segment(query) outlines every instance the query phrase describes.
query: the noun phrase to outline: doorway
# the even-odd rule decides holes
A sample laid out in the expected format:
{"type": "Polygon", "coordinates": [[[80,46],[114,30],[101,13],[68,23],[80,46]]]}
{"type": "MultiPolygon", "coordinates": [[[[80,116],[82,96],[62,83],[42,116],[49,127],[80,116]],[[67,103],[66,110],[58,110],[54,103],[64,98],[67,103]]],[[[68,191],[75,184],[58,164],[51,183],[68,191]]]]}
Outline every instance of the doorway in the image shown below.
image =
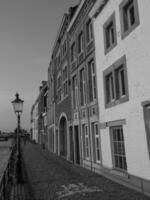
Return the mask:
{"type": "Polygon", "coordinates": [[[60,121],[59,133],[60,137],[60,156],[65,156],[66,158],[67,154],[67,122],[65,117],[62,117],[60,121]]]}
{"type": "Polygon", "coordinates": [[[71,125],[69,129],[70,137],[70,159],[73,163],[74,161],[74,149],[73,136],[73,130],[71,125]]]}
{"type": "Polygon", "coordinates": [[[80,151],[79,138],[79,127],[78,126],[74,126],[74,132],[75,146],[75,162],[76,164],[80,164],[80,151]]]}

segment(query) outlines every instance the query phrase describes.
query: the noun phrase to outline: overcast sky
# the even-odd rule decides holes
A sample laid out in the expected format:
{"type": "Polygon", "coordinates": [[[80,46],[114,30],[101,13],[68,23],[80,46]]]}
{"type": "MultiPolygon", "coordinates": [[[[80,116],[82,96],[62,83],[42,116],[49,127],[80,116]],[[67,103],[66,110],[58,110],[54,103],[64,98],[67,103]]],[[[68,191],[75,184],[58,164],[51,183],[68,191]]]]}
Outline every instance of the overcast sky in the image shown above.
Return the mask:
{"type": "Polygon", "coordinates": [[[77,4],[80,0],[0,0],[0,130],[8,131],[12,131],[15,129],[17,122],[11,103],[12,100],[14,100],[16,91],[20,93],[20,98],[24,100],[24,110],[21,119],[21,124],[22,128],[30,129],[30,113],[31,107],[35,100],[38,94],[38,89],[40,85],[42,80],[47,80],[47,71],[50,59],[51,52],[62,17],[65,12],[67,12],[69,7],[77,4]]]}

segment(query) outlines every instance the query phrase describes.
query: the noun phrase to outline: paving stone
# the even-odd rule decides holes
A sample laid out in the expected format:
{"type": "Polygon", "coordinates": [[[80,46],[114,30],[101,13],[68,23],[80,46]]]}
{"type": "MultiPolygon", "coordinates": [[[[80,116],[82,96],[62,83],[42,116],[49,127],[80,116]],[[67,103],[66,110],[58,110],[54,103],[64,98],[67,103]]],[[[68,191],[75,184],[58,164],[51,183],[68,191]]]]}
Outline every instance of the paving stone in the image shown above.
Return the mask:
{"type": "Polygon", "coordinates": [[[28,180],[33,192],[35,200],[59,200],[57,199],[66,200],[126,200],[150,200],[150,199],[142,194],[118,184],[100,175],[94,173],[79,166],[73,164],[58,156],[51,153],[47,150],[43,150],[39,145],[28,143],[22,147],[24,164],[27,172],[28,180]]]}

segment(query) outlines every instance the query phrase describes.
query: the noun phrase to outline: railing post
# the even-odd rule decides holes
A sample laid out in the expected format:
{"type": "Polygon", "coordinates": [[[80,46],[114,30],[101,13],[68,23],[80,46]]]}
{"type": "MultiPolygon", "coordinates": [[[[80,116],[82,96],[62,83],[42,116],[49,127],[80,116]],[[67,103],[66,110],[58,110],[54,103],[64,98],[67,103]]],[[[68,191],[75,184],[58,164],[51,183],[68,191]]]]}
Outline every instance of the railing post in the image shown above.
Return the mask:
{"type": "Polygon", "coordinates": [[[6,188],[5,189],[6,184],[5,175],[4,173],[3,184],[3,194],[4,200],[5,200],[6,188]]]}

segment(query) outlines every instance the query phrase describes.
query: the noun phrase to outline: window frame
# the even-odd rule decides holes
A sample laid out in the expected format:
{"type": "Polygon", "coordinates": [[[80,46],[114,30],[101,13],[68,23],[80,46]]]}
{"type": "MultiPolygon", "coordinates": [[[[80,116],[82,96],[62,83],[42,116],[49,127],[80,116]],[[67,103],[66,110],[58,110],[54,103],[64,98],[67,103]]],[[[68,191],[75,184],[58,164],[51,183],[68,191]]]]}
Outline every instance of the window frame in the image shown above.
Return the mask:
{"type": "Polygon", "coordinates": [[[78,38],[78,53],[79,55],[83,52],[84,48],[84,37],[83,32],[82,30],[79,34],[77,40],[78,38]]]}
{"type": "MultiPolygon", "coordinates": [[[[116,105],[123,103],[129,100],[129,96],[128,83],[127,69],[126,62],[126,57],[125,55],[123,56],[113,64],[109,67],[103,71],[103,75],[104,87],[105,108],[109,108],[116,105]],[[124,71],[124,80],[125,94],[121,95],[119,93],[119,97],[117,97],[117,92],[118,92],[116,87],[117,83],[116,85],[117,80],[116,76],[115,71],[119,69],[119,68],[124,71]],[[111,97],[109,102],[108,100],[108,95],[111,95],[108,93],[107,82],[107,76],[111,73],[112,73],[113,79],[113,85],[114,95],[114,99],[111,99],[111,97]]],[[[120,88],[121,88],[119,83],[119,91],[120,93],[120,88]]],[[[121,82],[120,79],[119,82],[121,82]]]]}
{"type": "Polygon", "coordinates": [[[94,157],[94,161],[97,163],[100,163],[101,161],[101,152],[100,137],[99,130],[99,126],[98,122],[93,122],[91,123],[92,133],[94,145],[93,147],[94,149],[93,153],[95,153],[94,157]],[[97,126],[97,130],[96,132],[96,128],[97,126]],[[99,153],[99,157],[98,159],[98,155],[99,153]],[[96,145],[98,144],[98,146],[96,145]],[[98,140],[98,143],[97,142],[98,140]]]}
{"type": "Polygon", "coordinates": [[[74,74],[72,77],[72,102],[73,108],[75,111],[78,107],[78,81],[77,74],[74,74]]]}
{"type": "Polygon", "coordinates": [[[76,45],[75,40],[71,45],[71,62],[72,64],[75,60],[76,56],[76,45]]]}
{"type": "Polygon", "coordinates": [[[94,38],[93,29],[93,27],[92,20],[90,19],[89,19],[86,24],[86,41],[88,45],[94,38]]]}
{"type": "Polygon", "coordinates": [[[67,41],[65,39],[64,42],[62,46],[62,57],[64,58],[67,52],[67,41]]]}
{"type": "Polygon", "coordinates": [[[149,156],[149,160],[150,158],[150,100],[146,101],[141,103],[143,107],[143,112],[144,120],[146,135],[147,141],[147,145],[149,156]]]}
{"type": "Polygon", "coordinates": [[[59,52],[57,59],[58,69],[61,63],[61,52],[59,52]]]}
{"type": "Polygon", "coordinates": [[[80,105],[83,106],[86,104],[86,74],[85,69],[86,68],[82,67],[79,72],[80,76],[79,74],[80,78],[80,105]]]}
{"type": "Polygon", "coordinates": [[[111,15],[106,21],[103,26],[104,43],[104,50],[105,54],[106,54],[112,50],[117,44],[117,37],[116,26],[116,22],[115,13],[114,11],[111,15]],[[112,38],[110,38],[111,37],[110,33],[110,29],[109,31],[108,29],[111,24],[112,22],[112,26],[114,31],[113,30],[114,40],[113,38],[114,42],[112,44],[112,38]],[[107,37],[109,37],[110,46],[109,44],[109,47],[108,45],[107,47],[108,43],[107,37]]]}
{"type": "Polygon", "coordinates": [[[111,147],[112,151],[112,160],[113,168],[118,171],[120,171],[126,173],[127,173],[128,168],[127,165],[126,152],[124,136],[123,127],[122,125],[118,125],[114,126],[111,126],[109,130],[110,132],[111,147]],[[120,164],[118,159],[118,167],[116,163],[115,157],[121,158],[125,158],[123,159],[122,160],[123,167],[119,166],[120,164]],[[118,135],[118,129],[119,130],[121,130],[122,135],[118,135]],[[113,130],[117,130],[117,133],[116,131],[114,135],[114,133],[113,130]],[[115,135],[115,137],[113,136],[115,135]]]}
{"type": "Polygon", "coordinates": [[[62,93],[61,88],[61,84],[62,78],[60,73],[57,77],[57,103],[61,102],[62,99],[61,94],[62,93]],[[58,97],[59,97],[59,98],[58,99],[58,97]]]}
{"type": "Polygon", "coordinates": [[[63,69],[63,97],[65,98],[68,94],[68,68],[66,64],[65,67],[63,69]]]}
{"type": "Polygon", "coordinates": [[[96,68],[94,58],[93,58],[89,60],[88,63],[88,75],[89,89],[88,94],[89,98],[89,102],[94,102],[97,98],[97,89],[96,74],[96,68]],[[94,71],[93,69],[94,66],[94,71]],[[91,88],[90,86],[91,84],[91,88]],[[92,87],[92,91],[91,89],[92,87]]]}
{"type": "Polygon", "coordinates": [[[84,157],[86,160],[90,160],[90,142],[89,135],[88,124],[82,124],[82,131],[84,139],[84,157]]]}
{"type": "Polygon", "coordinates": [[[123,40],[126,36],[127,36],[140,24],[139,15],[138,3],[137,0],[123,0],[120,4],[119,6],[120,14],[121,31],[121,36],[123,40]],[[133,1],[134,11],[134,15],[135,21],[133,25],[132,26],[129,22],[130,20],[128,15],[127,19],[128,17],[127,22],[127,23],[129,27],[128,26],[128,30],[125,30],[124,19],[124,12],[125,12],[124,10],[128,3],[129,5],[131,1],[133,1]]]}

